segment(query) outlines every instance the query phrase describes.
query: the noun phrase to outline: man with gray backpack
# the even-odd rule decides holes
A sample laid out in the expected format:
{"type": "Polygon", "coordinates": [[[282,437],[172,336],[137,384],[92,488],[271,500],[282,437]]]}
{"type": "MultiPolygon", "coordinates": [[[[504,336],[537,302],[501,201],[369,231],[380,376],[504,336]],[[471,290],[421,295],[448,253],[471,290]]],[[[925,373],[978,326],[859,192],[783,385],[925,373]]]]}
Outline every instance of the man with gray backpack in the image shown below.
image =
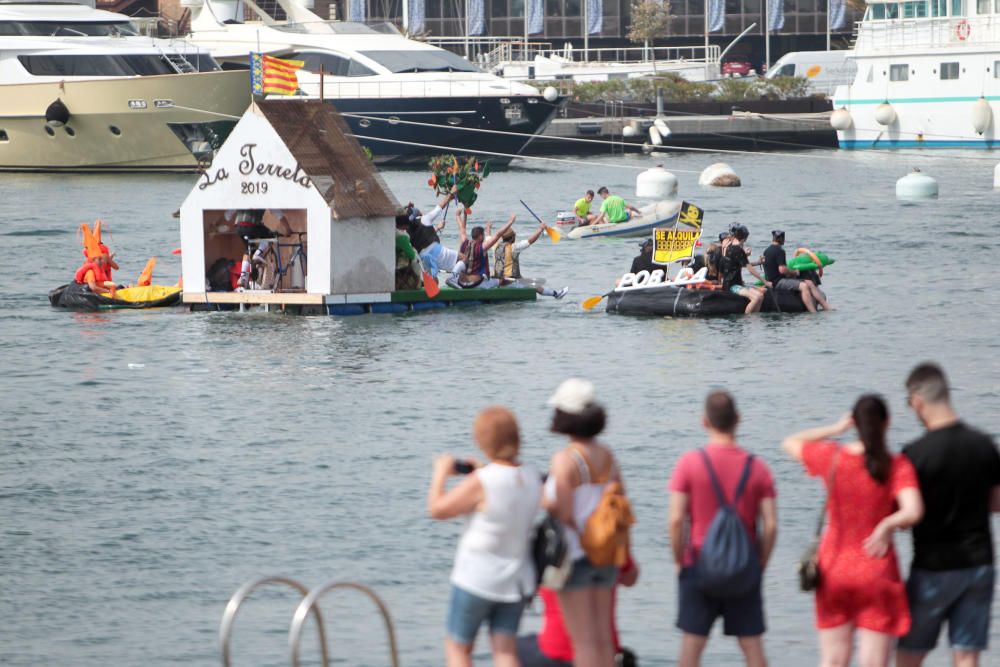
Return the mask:
{"type": "Polygon", "coordinates": [[[736,442],[735,434],[739,418],[732,395],[724,391],[712,391],[706,398],[702,422],[708,434],[708,444],[703,448],[687,452],[677,462],[670,481],[669,535],[678,577],[678,627],[683,633],[679,667],[697,667],[716,618],[723,616],[725,635],[737,637],[748,667],[767,667],[762,638],[765,628],[761,579],[776,540],[777,528],[775,490],[772,475],[764,461],[742,449],[736,442]],[[758,519],[762,528],[757,535],[758,519]]]}

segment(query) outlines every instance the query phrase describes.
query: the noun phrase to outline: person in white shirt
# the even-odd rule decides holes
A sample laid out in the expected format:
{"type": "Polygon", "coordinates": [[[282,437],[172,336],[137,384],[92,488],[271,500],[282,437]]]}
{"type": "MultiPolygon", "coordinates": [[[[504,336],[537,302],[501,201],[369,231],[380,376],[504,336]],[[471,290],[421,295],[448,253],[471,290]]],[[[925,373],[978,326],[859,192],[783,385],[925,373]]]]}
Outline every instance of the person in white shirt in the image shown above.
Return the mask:
{"type": "Polygon", "coordinates": [[[428,499],[428,509],[432,519],[445,520],[464,515],[468,519],[456,553],[452,574],[445,649],[448,667],[471,667],[473,645],[480,626],[488,622],[494,664],[498,667],[518,667],[516,640],[519,623],[527,601],[534,592],[536,577],[530,551],[534,520],[540,509],[542,491],[540,474],[534,467],[518,462],[520,439],[517,421],[510,411],[502,407],[489,407],[480,412],[473,425],[473,437],[490,462],[475,469],[451,490],[445,488],[448,477],[467,472],[450,454],[436,457],[428,499]]]}
{"type": "Polygon", "coordinates": [[[558,290],[530,284],[528,281],[523,281],[520,270],[519,259],[520,254],[536,242],[547,227],[542,223],[537,230],[526,239],[517,241],[515,231],[510,229],[502,234],[501,238],[494,251],[494,267],[493,276],[500,281],[500,286],[519,287],[533,287],[539,295],[550,296],[561,300],[569,291],[568,286],[558,290]]]}

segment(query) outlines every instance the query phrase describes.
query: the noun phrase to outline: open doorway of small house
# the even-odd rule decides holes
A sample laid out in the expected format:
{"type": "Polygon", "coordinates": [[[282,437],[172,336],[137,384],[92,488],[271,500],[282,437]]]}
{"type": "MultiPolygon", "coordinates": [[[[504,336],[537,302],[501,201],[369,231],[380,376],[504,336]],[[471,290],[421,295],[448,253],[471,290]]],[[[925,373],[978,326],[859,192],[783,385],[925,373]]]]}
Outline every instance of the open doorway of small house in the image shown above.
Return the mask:
{"type": "Polygon", "coordinates": [[[307,217],[305,209],[232,209],[228,210],[203,210],[203,225],[206,275],[209,291],[304,291],[307,272],[307,217]]]}

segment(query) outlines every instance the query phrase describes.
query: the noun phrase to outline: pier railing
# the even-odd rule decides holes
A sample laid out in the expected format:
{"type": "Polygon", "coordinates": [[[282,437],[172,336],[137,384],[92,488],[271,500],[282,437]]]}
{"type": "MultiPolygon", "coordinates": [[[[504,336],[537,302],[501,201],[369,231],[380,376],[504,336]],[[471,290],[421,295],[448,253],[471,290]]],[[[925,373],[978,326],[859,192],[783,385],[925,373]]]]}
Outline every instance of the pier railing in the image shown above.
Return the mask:
{"type": "Polygon", "coordinates": [[[916,54],[927,48],[981,48],[986,45],[1000,46],[1000,16],[917,18],[858,22],[855,50],[866,53],[887,52],[897,53],[901,50],[910,50],[916,54]]]}

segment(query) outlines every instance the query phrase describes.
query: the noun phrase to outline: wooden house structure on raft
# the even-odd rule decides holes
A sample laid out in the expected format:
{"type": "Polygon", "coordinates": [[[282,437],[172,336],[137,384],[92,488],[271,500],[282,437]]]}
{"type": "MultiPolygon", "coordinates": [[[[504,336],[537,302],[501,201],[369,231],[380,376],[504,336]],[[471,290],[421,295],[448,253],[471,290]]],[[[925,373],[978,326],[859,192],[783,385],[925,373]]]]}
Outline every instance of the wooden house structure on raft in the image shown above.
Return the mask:
{"type": "Polygon", "coordinates": [[[180,207],[180,223],[184,301],[195,309],[223,309],[258,305],[307,314],[344,315],[430,309],[459,303],[535,299],[534,290],[442,290],[433,300],[421,291],[395,292],[395,212],[398,202],[335,108],[325,101],[289,99],[257,102],[248,109],[180,207]],[[262,248],[269,252],[273,275],[236,289],[242,263],[262,248]],[[227,264],[233,281],[227,286],[209,278],[227,264]]]}

